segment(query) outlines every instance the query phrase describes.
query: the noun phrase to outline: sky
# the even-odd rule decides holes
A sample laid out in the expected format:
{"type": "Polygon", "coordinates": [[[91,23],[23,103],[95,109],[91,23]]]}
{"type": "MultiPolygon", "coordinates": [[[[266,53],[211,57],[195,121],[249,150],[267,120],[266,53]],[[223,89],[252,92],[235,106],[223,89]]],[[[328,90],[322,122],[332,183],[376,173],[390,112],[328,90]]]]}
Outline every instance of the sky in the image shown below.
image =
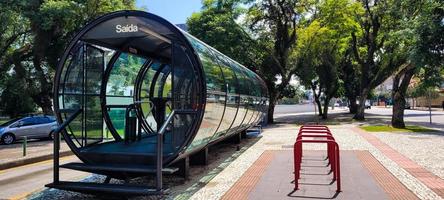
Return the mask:
{"type": "Polygon", "coordinates": [[[181,24],[185,23],[187,18],[194,12],[200,11],[202,5],[200,0],[137,0],[136,3],[137,7],[146,8],[148,12],[155,14],[169,21],[174,24],[181,24]]]}

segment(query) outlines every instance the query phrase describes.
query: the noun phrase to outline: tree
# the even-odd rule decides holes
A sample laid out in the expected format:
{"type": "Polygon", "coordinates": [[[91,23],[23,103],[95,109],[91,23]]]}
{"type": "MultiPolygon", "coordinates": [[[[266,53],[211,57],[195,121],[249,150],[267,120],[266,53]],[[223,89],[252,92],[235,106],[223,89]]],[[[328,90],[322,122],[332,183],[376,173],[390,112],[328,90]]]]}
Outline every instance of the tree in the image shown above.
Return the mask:
{"type": "Polygon", "coordinates": [[[35,104],[39,106],[45,114],[52,113],[52,78],[59,58],[70,38],[88,21],[102,14],[121,9],[133,9],[135,4],[135,0],[113,0],[109,1],[101,0],[71,1],[67,0],[57,1],[53,0],[43,1],[34,0],[30,1],[18,1],[8,0],[0,2],[0,8],[11,12],[0,12],[0,18],[6,18],[11,14],[13,23],[3,25],[9,38],[13,39],[15,34],[18,37],[11,42],[7,42],[1,47],[9,52],[5,55],[1,55],[6,63],[0,65],[0,71],[6,71],[13,69],[15,76],[23,86],[23,94],[29,94],[35,104]]]}
{"type": "Polygon", "coordinates": [[[292,48],[297,40],[297,30],[299,22],[305,17],[301,15],[305,8],[303,4],[296,0],[281,0],[277,1],[271,0],[263,0],[261,1],[254,1],[249,9],[247,18],[250,29],[261,45],[260,46],[267,52],[265,58],[260,66],[260,70],[268,88],[269,93],[269,97],[268,122],[273,123],[274,108],[278,100],[284,97],[290,81],[292,77],[296,72],[296,67],[290,63],[289,56],[292,48]],[[277,83],[277,77],[280,77],[280,81],[277,83]]]}
{"type": "Polygon", "coordinates": [[[299,104],[302,100],[306,99],[306,96],[304,91],[301,86],[301,85],[297,84],[299,85],[291,85],[292,89],[293,87],[292,94],[294,95],[288,95],[288,97],[286,97],[282,98],[279,102],[281,104],[299,104]]]}
{"type": "Polygon", "coordinates": [[[418,76],[422,80],[418,88],[416,93],[420,93],[420,91],[428,91],[428,88],[438,87],[442,80],[442,71],[444,71],[444,38],[442,34],[444,30],[444,26],[441,21],[444,10],[441,4],[436,1],[426,1],[422,2],[412,1],[413,2],[403,4],[399,2],[397,7],[403,10],[401,18],[404,20],[403,26],[400,30],[402,37],[394,37],[397,48],[395,59],[403,61],[401,69],[394,77],[392,94],[393,102],[393,113],[391,123],[393,127],[401,128],[405,128],[404,117],[405,100],[407,93],[408,87],[413,76],[418,76]]]}
{"type": "Polygon", "coordinates": [[[343,83],[344,94],[347,98],[349,102],[349,112],[353,114],[355,114],[357,111],[358,104],[356,102],[359,95],[359,91],[360,87],[359,77],[360,77],[358,68],[357,63],[353,60],[353,56],[350,47],[345,53],[343,58],[342,59],[340,64],[341,68],[340,70],[341,72],[339,76],[343,83]]]}
{"type": "Polygon", "coordinates": [[[255,42],[251,37],[236,21],[241,15],[245,14],[246,10],[240,7],[243,1],[237,0],[222,1],[214,0],[204,0],[202,11],[193,13],[187,20],[188,31],[193,35],[219,51],[252,70],[257,72],[258,68],[257,66],[262,59],[263,54],[257,46],[255,42]]]}
{"type": "Polygon", "coordinates": [[[242,8],[250,2],[249,0],[205,0],[202,12],[193,14],[187,21],[190,33],[237,61],[255,71],[263,78],[267,85],[270,100],[268,114],[268,122],[273,124],[273,115],[276,102],[280,99],[291,94],[291,87],[288,86],[291,78],[295,73],[294,66],[288,65],[289,61],[288,59],[291,47],[296,43],[296,31],[298,20],[297,1],[292,0],[276,1],[269,0],[252,2],[250,7],[246,10],[242,8]],[[242,24],[236,23],[241,15],[247,20],[242,24]],[[277,77],[280,77],[280,83],[277,83],[277,77]],[[245,26],[249,26],[248,30],[245,26]]]}
{"type": "Polygon", "coordinates": [[[389,14],[393,14],[396,9],[393,4],[394,0],[361,0],[360,2],[364,10],[364,14],[356,13],[356,19],[359,23],[360,28],[351,34],[352,38],[351,44],[354,57],[358,64],[360,86],[358,99],[359,103],[354,119],[363,120],[364,116],[365,102],[367,99],[370,91],[379,85],[395,72],[399,69],[400,65],[393,64],[392,62],[386,60],[387,56],[383,56],[387,54],[395,52],[395,48],[390,47],[386,45],[386,41],[389,36],[389,33],[398,27],[398,21],[389,14]]]}
{"type": "Polygon", "coordinates": [[[21,79],[17,81],[13,75],[7,80],[3,83],[6,89],[1,93],[0,97],[2,100],[0,103],[0,107],[4,108],[3,112],[8,115],[12,118],[18,117],[19,115],[27,113],[31,113],[35,111],[35,105],[32,100],[32,99],[29,95],[23,94],[24,87],[25,83],[23,83],[21,79]]]}
{"type": "Polygon", "coordinates": [[[298,33],[299,37],[297,45],[294,51],[298,60],[298,75],[306,87],[311,88],[314,94],[315,101],[318,106],[319,112],[323,119],[326,119],[328,114],[328,106],[332,97],[338,97],[340,87],[343,85],[339,78],[341,65],[346,63],[347,56],[347,52],[351,38],[350,33],[358,28],[358,24],[353,18],[353,14],[359,10],[359,5],[346,0],[326,0],[317,5],[318,9],[313,14],[314,18],[310,20],[310,24],[306,28],[302,28],[298,33]],[[320,99],[322,95],[323,102],[322,105],[320,99]],[[343,9],[336,9],[339,7],[343,9]]]}

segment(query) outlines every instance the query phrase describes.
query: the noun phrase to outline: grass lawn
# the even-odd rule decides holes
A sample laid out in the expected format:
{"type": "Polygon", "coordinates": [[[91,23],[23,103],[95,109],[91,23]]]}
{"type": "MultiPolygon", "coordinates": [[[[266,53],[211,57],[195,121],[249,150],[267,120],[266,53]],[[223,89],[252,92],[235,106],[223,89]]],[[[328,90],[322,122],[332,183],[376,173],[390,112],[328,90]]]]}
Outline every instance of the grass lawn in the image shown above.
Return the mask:
{"type": "Polygon", "coordinates": [[[383,125],[369,125],[367,126],[361,126],[360,128],[366,131],[371,132],[433,132],[437,131],[433,129],[429,129],[421,126],[407,126],[404,128],[395,128],[391,126],[383,125]]]}
{"type": "Polygon", "coordinates": [[[0,124],[2,124],[10,120],[6,119],[0,119],[0,124]]]}

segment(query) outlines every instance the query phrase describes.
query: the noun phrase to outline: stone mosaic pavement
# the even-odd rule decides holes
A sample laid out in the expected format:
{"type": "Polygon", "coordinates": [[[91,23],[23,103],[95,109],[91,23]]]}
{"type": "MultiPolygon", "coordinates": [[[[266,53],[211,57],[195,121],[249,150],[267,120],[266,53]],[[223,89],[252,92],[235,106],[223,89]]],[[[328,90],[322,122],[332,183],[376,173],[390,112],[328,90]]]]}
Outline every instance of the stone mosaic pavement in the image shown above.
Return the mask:
{"type": "MultiPolygon", "coordinates": [[[[432,138],[428,135],[417,135],[413,136],[426,139],[414,140],[402,133],[369,133],[362,131],[354,125],[338,125],[336,126],[330,126],[332,131],[342,150],[361,150],[368,151],[383,166],[382,170],[386,170],[395,177],[404,186],[420,199],[442,199],[443,195],[442,193],[444,186],[442,178],[438,177],[444,168],[441,158],[444,152],[444,148],[440,148],[444,143],[444,135],[437,134],[432,138]],[[385,140],[385,137],[396,137],[396,140],[385,140]],[[423,146],[425,143],[437,143],[433,146],[423,146]],[[416,151],[412,148],[421,149],[421,151],[416,151]],[[411,150],[402,150],[403,147],[411,150]],[[428,170],[433,168],[433,172],[428,170]],[[403,143],[403,145],[396,144],[403,143]]],[[[285,124],[284,125],[272,126],[265,129],[262,135],[263,137],[240,156],[192,196],[191,199],[220,199],[237,181],[250,166],[267,150],[288,150],[292,147],[298,127],[293,125],[285,124]]],[[[310,144],[305,146],[304,149],[317,150],[324,149],[323,145],[310,144]]],[[[392,189],[396,190],[396,186],[392,189]]]]}
{"type": "MultiPolygon", "coordinates": [[[[336,125],[329,126],[342,151],[368,152],[361,155],[357,154],[357,157],[372,157],[372,162],[365,167],[371,172],[380,171],[385,172],[386,177],[372,175],[381,187],[386,184],[394,188],[405,187],[415,198],[424,199],[442,199],[444,167],[444,133],[436,132],[432,134],[424,133],[367,133],[358,128],[356,124],[336,125]]],[[[163,197],[167,199],[197,199],[201,200],[221,199],[241,178],[250,167],[255,167],[254,163],[267,151],[291,151],[299,126],[288,124],[277,124],[265,127],[261,135],[244,140],[239,146],[232,144],[226,144],[218,145],[210,149],[209,166],[192,166],[190,171],[191,177],[187,180],[177,177],[165,177],[166,186],[170,188],[169,195],[163,197]]],[[[94,199],[97,197],[70,192],[66,192],[50,189],[46,189],[39,193],[32,195],[31,199],[94,199]]],[[[326,145],[318,144],[305,145],[303,150],[324,150],[326,145]]],[[[105,177],[97,176],[91,176],[85,181],[101,181],[105,177]]],[[[149,184],[150,182],[144,179],[134,180],[135,183],[149,184]]],[[[405,198],[398,198],[386,190],[387,195],[393,199],[407,199],[405,198]]],[[[138,197],[132,199],[157,199],[157,197],[138,197]]],[[[254,188],[244,191],[247,197],[254,188]]],[[[261,177],[255,177],[259,183],[261,177]]]]}

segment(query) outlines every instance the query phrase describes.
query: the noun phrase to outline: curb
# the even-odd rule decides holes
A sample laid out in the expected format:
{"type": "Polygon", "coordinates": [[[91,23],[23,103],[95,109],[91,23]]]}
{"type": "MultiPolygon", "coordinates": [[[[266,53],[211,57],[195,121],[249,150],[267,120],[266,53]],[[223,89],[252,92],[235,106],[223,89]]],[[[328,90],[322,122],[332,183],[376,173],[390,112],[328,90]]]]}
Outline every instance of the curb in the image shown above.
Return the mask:
{"type": "MultiPolygon", "coordinates": [[[[53,158],[53,154],[45,154],[47,155],[43,155],[29,158],[21,158],[17,160],[11,161],[9,161],[5,163],[0,163],[0,170],[3,170],[15,167],[26,165],[43,161],[50,160],[53,158]]],[[[68,150],[66,151],[64,151],[60,152],[60,157],[71,156],[69,155],[74,155],[72,151],[68,150]]]]}

